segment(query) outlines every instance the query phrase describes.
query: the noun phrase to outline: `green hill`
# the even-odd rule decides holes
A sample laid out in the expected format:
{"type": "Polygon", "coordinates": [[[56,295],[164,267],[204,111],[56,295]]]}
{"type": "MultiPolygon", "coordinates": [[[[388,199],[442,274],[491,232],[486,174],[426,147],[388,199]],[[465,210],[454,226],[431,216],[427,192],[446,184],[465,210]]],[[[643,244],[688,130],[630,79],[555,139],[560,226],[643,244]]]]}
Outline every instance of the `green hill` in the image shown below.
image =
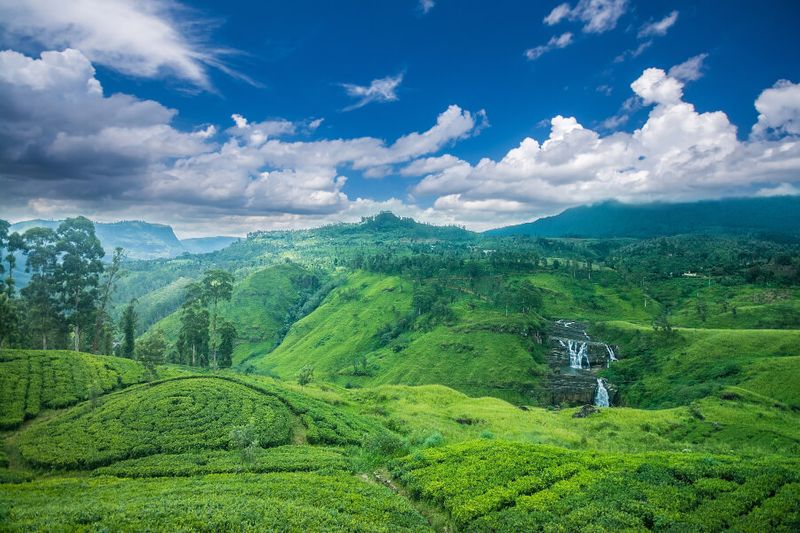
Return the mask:
{"type": "Polygon", "coordinates": [[[800,236],[800,196],[765,198],[740,198],[689,203],[626,204],[613,202],[570,208],[555,216],[545,217],[532,222],[490,230],[485,234],[493,236],[523,235],[545,237],[572,237],[595,238],[627,237],[642,238],[690,233],[748,233],[759,232],[769,234],[800,236]]]}
{"type": "Polygon", "coordinates": [[[515,314],[509,317],[470,296],[451,304],[448,321],[438,322],[428,315],[418,317],[413,305],[415,289],[410,281],[401,277],[360,272],[350,275],[343,285],[332,292],[318,308],[294,324],[281,344],[273,352],[254,356],[246,362],[257,371],[291,379],[305,366],[313,366],[317,378],[345,385],[369,386],[388,383],[421,384],[439,383],[476,395],[493,395],[522,402],[529,398],[528,390],[537,386],[544,369],[541,347],[534,343],[532,336],[540,324],[535,317],[515,314]]]}

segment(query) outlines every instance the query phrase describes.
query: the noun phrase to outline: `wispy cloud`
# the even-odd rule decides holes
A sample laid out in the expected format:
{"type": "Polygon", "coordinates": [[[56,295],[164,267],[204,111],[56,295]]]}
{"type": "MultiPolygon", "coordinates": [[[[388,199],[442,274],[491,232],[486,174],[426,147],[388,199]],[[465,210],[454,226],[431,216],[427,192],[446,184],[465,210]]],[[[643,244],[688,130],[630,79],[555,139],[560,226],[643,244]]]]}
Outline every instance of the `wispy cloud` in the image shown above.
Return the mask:
{"type": "Polygon", "coordinates": [[[427,14],[434,6],[435,8],[435,1],[433,0],[420,0],[419,3],[419,8],[422,12],[423,14],[427,14]]]}
{"type": "Polygon", "coordinates": [[[544,18],[543,22],[548,25],[555,25],[564,20],[579,21],[584,23],[582,31],[586,33],[603,33],[615,28],[619,19],[627,10],[628,5],[627,0],[581,0],[573,7],[568,3],[562,3],[556,7],[544,18]]]}
{"type": "Polygon", "coordinates": [[[13,39],[29,40],[51,48],[75,48],[92,62],[132,76],[150,78],[171,75],[203,89],[211,88],[207,69],[215,68],[235,77],[253,82],[225,65],[223,58],[234,51],[209,46],[203,33],[208,33],[210,24],[195,20],[189,20],[189,11],[175,2],[164,0],[88,0],[54,3],[48,0],[0,0],[0,18],[5,32],[13,39]]]}
{"type": "Polygon", "coordinates": [[[673,10],[672,12],[661,20],[648,22],[641,27],[638,33],[638,38],[643,38],[655,36],[664,36],[677,21],[679,14],[678,10],[673,10]]]}
{"type": "Polygon", "coordinates": [[[703,74],[702,70],[704,65],[704,61],[709,56],[706,52],[692,57],[685,61],[670,68],[668,73],[670,77],[680,80],[684,82],[699,80],[703,74]]]}
{"type": "Polygon", "coordinates": [[[387,102],[396,101],[399,99],[396,93],[397,89],[403,80],[404,74],[401,73],[395,76],[389,76],[373,80],[368,86],[362,86],[354,84],[341,84],[348,95],[358,100],[354,103],[343,110],[348,111],[360,108],[372,102],[387,102]]]}
{"type": "Polygon", "coordinates": [[[573,41],[573,34],[570,32],[566,32],[560,35],[552,37],[545,45],[536,46],[536,47],[525,50],[525,55],[527,59],[532,61],[537,59],[551,50],[564,48],[570,45],[573,41]]]}

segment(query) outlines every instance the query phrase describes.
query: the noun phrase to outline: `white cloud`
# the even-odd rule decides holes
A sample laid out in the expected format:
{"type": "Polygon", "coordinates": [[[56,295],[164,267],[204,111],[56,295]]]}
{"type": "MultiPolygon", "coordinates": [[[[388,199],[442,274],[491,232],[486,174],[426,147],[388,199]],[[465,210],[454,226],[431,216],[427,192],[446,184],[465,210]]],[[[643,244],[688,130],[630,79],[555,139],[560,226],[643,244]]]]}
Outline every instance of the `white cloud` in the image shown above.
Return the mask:
{"type": "Polygon", "coordinates": [[[435,1],[433,0],[419,0],[419,8],[422,12],[423,14],[427,14],[434,6],[435,8],[435,1]]]}
{"type": "Polygon", "coordinates": [[[389,76],[373,80],[369,86],[361,86],[353,84],[342,84],[347,94],[352,97],[357,98],[356,102],[344,110],[353,110],[364,106],[372,102],[386,102],[397,101],[398,97],[396,91],[405,76],[401,73],[395,76],[389,76]]]}
{"type": "Polygon", "coordinates": [[[800,195],[800,188],[789,183],[782,183],[772,187],[763,188],[757,191],[755,195],[759,197],[791,196],[800,195]]]}
{"type": "Polygon", "coordinates": [[[737,138],[736,128],[721,111],[701,113],[682,99],[682,83],[659,69],[647,69],[631,86],[638,100],[653,106],[644,125],[631,133],[617,132],[604,136],[583,126],[573,117],[556,116],[552,119],[550,136],[543,143],[528,137],[498,161],[485,158],[474,165],[461,161],[425,176],[413,189],[417,197],[433,197],[435,208],[458,215],[476,227],[496,217],[528,219],[558,211],[564,207],[610,199],[629,201],[676,201],[737,195],[792,194],[800,183],[800,141],[792,134],[800,108],[800,101],[791,96],[797,86],[784,81],[762,93],[756,104],[764,117],[759,121],[782,137],[768,140],[761,138],[743,142],[737,138]],[[478,210],[482,220],[476,220],[478,210]]]}
{"type": "Polygon", "coordinates": [[[573,42],[573,34],[569,32],[566,32],[558,36],[554,36],[549,40],[547,44],[531,48],[525,51],[525,55],[528,60],[536,60],[544,54],[552,50],[565,48],[573,42]]]}
{"type": "Polygon", "coordinates": [[[684,82],[695,81],[701,78],[703,74],[702,70],[704,65],[704,62],[708,55],[706,52],[692,57],[685,61],[670,68],[668,74],[670,77],[684,82]]]}
{"type": "Polygon", "coordinates": [[[762,92],[756,101],[755,106],[759,113],[758,120],[752,129],[752,136],[759,137],[771,133],[779,135],[800,135],[800,84],[796,84],[786,80],[779,80],[773,87],[762,92]]]}
{"type": "Polygon", "coordinates": [[[586,33],[602,33],[614,29],[619,19],[627,11],[627,0],[579,0],[573,9],[568,3],[560,4],[545,17],[544,23],[548,25],[554,25],[566,19],[574,21],[579,21],[584,24],[582,31],[586,33]]]}
{"type": "Polygon", "coordinates": [[[677,21],[679,13],[677,10],[673,10],[672,12],[661,20],[648,22],[641,27],[638,33],[639,38],[658,36],[664,36],[677,21]]]}
{"type": "MultiPolygon", "coordinates": [[[[50,0],[0,0],[0,19],[7,34],[14,38],[29,40],[50,48],[76,48],[92,62],[133,76],[150,78],[169,74],[207,89],[210,85],[207,72],[209,66],[217,67],[233,74],[221,61],[221,51],[211,49],[190,36],[188,25],[178,22],[178,15],[182,8],[176,3],[165,0],[79,0],[55,3],[50,0]]],[[[201,25],[196,22],[192,26],[194,36],[201,25]]]]}

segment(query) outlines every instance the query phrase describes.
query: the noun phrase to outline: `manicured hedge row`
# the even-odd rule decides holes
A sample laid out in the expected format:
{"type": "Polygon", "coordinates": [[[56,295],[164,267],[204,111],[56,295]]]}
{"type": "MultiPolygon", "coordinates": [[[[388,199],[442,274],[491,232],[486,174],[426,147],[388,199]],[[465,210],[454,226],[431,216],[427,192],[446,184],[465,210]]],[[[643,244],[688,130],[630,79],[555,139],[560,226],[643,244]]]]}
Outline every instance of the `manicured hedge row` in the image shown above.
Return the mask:
{"type": "Polygon", "coordinates": [[[314,473],[283,473],[279,474],[216,474],[200,477],[126,479],[110,477],[84,478],[52,478],[16,485],[3,485],[0,491],[0,522],[6,531],[208,531],[350,531],[354,532],[429,531],[426,520],[404,499],[382,486],[367,483],[349,474],[322,475],[314,473]]]}
{"type": "Polygon", "coordinates": [[[160,477],[189,476],[216,473],[230,473],[249,472],[253,473],[348,470],[349,463],[340,450],[308,446],[289,445],[259,450],[251,460],[244,461],[238,451],[217,450],[179,454],[159,454],[137,459],[124,460],[94,471],[93,475],[111,475],[119,477],[160,477]]]}
{"type": "Polygon", "coordinates": [[[346,445],[357,445],[361,443],[366,435],[386,431],[381,425],[362,416],[352,413],[341,407],[335,407],[324,402],[303,394],[295,392],[255,377],[247,376],[237,376],[233,381],[246,384],[266,394],[273,395],[283,401],[294,414],[300,417],[306,429],[306,439],[313,444],[346,445]]]}
{"type": "Polygon", "coordinates": [[[117,388],[141,382],[144,378],[143,367],[135,361],[114,357],[93,355],[68,351],[6,350],[0,350],[0,429],[9,429],[19,426],[25,419],[35,417],[44,408],[59,408],[74,404],[117,388]]]}
{"type": "Polygon", "coordinates": [[[428,450],[392,463],[392,471],[410,490],[414,496],[432,501],[448,510],[458,528],[477,531],[579,531],[595,528],[606,530],[678,530],[682,531],[763,530],[800,531],[800,462],[779,459],[750,462],[730,457],[659,453],[628,455],[570,451],[553,447],[483,440],[428,450]]]}
{"type": "Polygon", "coordinates": [[[87,402],[46,420],[36,421],[20,434],[18,445],[23,458],[35,465],[62,468],[93,468],[121,460],[162,453],[182,453],[191,451],[228,448],[231,444],[231,429],[252,423],[260,446],[266,447],[289,443],[291,438],[292,415],[282,402],[273,396],[263,394],[244,385],[228,380],[211,377],[189,377],[173,379],[135,387],[103,397],[97,403],[87,402]]]}

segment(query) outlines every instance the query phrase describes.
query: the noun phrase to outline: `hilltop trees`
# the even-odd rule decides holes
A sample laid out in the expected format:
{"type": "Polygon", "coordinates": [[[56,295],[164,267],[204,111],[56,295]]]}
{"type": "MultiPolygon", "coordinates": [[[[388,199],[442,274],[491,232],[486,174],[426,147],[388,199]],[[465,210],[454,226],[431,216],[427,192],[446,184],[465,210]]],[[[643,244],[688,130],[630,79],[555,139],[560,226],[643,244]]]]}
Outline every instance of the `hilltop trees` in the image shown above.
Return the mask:
{"type": "Polygon", "coordinates": [[[230,300],[232,294],[233,284],[233,276],[224,270],[214,269],[205,272],[202,282],[202,299],[211,306],[210,317],[210,323],[211,357],[213,366],[217,366],[217,351],[218,345],[216,336],[217,312],[217,305],[220,300],[230,300]]]}
{"type": "Polygon", "coordinates": [[[192,282],[186,289],[186,298],[181,308],[181,315],[180,319],[181,325],[177,345],[177,349],[181,363],[196,366],[208,366],[209,345],[210,341],[209,334],[209,314],[203,304],[203,297],[202,286],[192,282]]]}
{"type": "Polygon", "coordinates": [[[14,346],[48,349],[65,347],[68,339],[68,329],[72,330],[72,348],[76,350],[88,349],[95,353],[111,353],[114,329],[108,313],[116,282],[122,274],[123,249],[116,250],[108,267],[101,261],[105,253],[95,233],[94,224],[84,217],[67,218],[54,230],[44,227],[34,227],[21,234],[16,232],[9,235],[9,223],[0,219],[0,294],[0,345],[10,342],[14,346]],[[27,285],[16,295],[14,274],[20,255],[25,257],[25,272],[30,275],[27,285]]]}
{"type": "Polygon", "coordinates": [[[90,327],[96,311],[95,304],[98,297],[98,287],[103,267],[101,260],[105,253],[95,233],[93,222],[83,217],[67,218],[58,228],[56,250],[61,256],[61,262],[56,273],[61,303],[65,311],[66,317],[73,330],[74,349],[80,352],[83,329],[90,327]]]}

